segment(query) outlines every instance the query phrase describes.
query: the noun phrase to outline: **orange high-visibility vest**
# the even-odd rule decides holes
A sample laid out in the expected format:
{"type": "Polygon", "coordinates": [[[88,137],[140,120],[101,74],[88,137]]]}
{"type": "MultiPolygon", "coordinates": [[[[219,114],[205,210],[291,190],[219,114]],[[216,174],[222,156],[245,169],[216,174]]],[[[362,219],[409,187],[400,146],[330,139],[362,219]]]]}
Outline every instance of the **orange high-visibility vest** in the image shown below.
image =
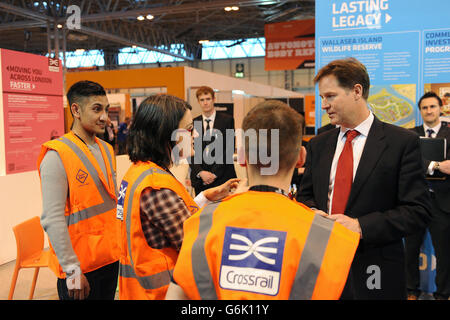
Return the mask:
{"type": "Polygon", "coordinates": [[[311,209],[280,194],[272,192],[248,191],[205,206],[200,212],[186,220],[184,224],[184,240],[172,277],[190,299],[222,299],[226,300],[249,299],[338,299],[342,293],[359,240],[359,234],[351,231],[339,224],[313,213],[311,209]]]}
{"type": "Polygon", "coordinates": [[[140,199],[142,191],[147,188],[158,189],[170,189],[180,196],[191,213],[195,213],[198,209],[197,205],[182,184],[173,176],[162,168],[151,162],[139,162],[133,164],[126,173],[120,186],[117,210],[117,218],[122,220],[121,233],[121,254],[119,268],[119,296],[121,300],[159,300],[165,298],[167,290],[178,254],[177,250],[171,247],[156,249],[149,246],[142,229],[140,214],[140,199]]]}
{"type": "MultiPolygon", "coordinates": [[[[105,177],[97,161],[85,143],[80,140],[72,131],[59,138],[47,142],[42,145],[37,164],[39,170],[41,162],[48,150],[55,150],[61,158],[68,180],[68,195],[65,208],[65,217],[73,248],[78,258],[82,272],[87,273],[114,262],[118,261],[120,253],[119,230],[120,225],[116,219],[117,190],[115,174],[116,170],[115,156],[112,147],[101,139],[95,138],[96,142],[99,146],[107,172],[107,177],[105,177]]],[[[58,278],[65,278],[65,274],[59,263],[50,241],[51,255],[49,265],[58,278]]]]}

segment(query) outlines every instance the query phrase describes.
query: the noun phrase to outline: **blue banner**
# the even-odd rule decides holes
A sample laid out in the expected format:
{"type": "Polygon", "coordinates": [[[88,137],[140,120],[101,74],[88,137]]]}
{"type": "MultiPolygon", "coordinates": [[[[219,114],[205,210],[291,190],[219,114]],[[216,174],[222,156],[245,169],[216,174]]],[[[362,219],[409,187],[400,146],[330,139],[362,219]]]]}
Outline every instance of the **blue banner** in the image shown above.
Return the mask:
{"type": "MultiPolygon", "coordinates": [[[[370,95],[368,101],[369,107],[380,120],[408,128],[420,125],[422,121],[417,105],[418,99],[427,91],[433,90],[439,95],[446,91],[450,91],[450,27],[446,27],[450,10],[450,0],[363,0],[316,0],[316,72],[332,60],[348,57],[355,57],[367,67],[371,82],[370,95]]],[[[433,265],[434,253],[428,232],[422,249],[421,260],[421,286],[424,291],[432,293],[435,289],[434,278],[436,273],[433,265]]],[[[316,129],[329,123],[329,118],[321,108],[321,99],[316,85],[315,100],[316,129]]]]}
{"type": "MultiPolygon", "coordinates": [[[[425,3],[421,0],[316,0],[316,71],[332,60],[348,57],[355,57],[367,66],[372,86],[369,106],[376,116],[384,121],[409,128],[422,123],[416,104],[425,91],[444,89],[450,87],[450,28],[442,28],[442,22],[447,21],[450,10],[450,1],[438,0],[430,0],[425,3]]],[[[321,110],[319,102],[316,107],[316,129],[330,122],[328,116],[321,110]]],[[[321,101],[316,87],[316,101],[321,101]]]]}

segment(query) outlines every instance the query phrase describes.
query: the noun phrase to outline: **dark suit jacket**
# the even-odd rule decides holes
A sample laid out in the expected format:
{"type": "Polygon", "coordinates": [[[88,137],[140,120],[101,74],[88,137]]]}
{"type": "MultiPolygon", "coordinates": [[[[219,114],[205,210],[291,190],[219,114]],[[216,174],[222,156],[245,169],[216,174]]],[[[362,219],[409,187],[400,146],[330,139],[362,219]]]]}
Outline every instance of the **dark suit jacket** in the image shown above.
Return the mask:
{"type": "MultiPolygon", "coordinates": [[[[347,216],[359,219],[363,237],[357,250],[342,298],[367,299],[406,299],[406,292],[403,245],[402,238],[426,226],[430,219],[430,197],[428,193],[419,146],[419,137],[406,129],[382,122],[375,117],[367,138],[345,210],[347,216]],[[378,287],[376,275],[378,273],[380,282],[378,287]]],[[[306,164],[298,199],[308,206],[327,212],[328,191],[331,167],[340,128],[335,128],[311,139],[308,145],[306,164]]]]}
{"type": "MultiPolygon", "coordinates": [[[[445,180],[428,180],[434,193],[435,202],[438,206],[443,212],[450,213],[450,178],[447,174],[445,180]]],[[[450,159],[450,127],[448,127],[446,122],[442,122],[441,128],[437,134],[437,137],[444,138],[447,140],[447,149],[446,153],[447,157],[446,159],[450,159]]],[[[410,130],[415,132],[421,136],[425,136],[424,126],[418,126],[410,130]]],[[[424,163],[426,170],[430,164],[430,160],[424,159],[424,163]]]]}
{"type": "Polygon", "coordinates": [[[326,125],[321,127],[317,130],[317,134],[320,134],[329,130],[336,128],[336,126],[331,124],[332,123],[330,123],[326,125]]]}
{"type": "Polygon", "coordinates": [[[227,138],[226,129],[234,129],[234,118],[225,113],[216,111],[216,115],[213,127],[213,131],[211,141],[203,141],[203,123],[202,114],[194,119],[194,126],[200,135],[194,141],[195,156],[190,158],[191,175],[190,173],[191,183],[197,194],[206,189],[220,185],[232,178],[236,177],[233,161],[234,147],[234,135],[227,138]],[[214,173],[217,177],[215,181],[208,185],[203,185],[202,179],[197,177],[198,173],[203,170],[204,170],[214,173]],[[204,151],[206,146],[209,146],[213,150],[212,157],[220,160],[210,164],[205,162],[204,151]],[[219,146],[219,135],[221,135],[223,139],[222,148],[212,147],[215,146],[219,146]]]}

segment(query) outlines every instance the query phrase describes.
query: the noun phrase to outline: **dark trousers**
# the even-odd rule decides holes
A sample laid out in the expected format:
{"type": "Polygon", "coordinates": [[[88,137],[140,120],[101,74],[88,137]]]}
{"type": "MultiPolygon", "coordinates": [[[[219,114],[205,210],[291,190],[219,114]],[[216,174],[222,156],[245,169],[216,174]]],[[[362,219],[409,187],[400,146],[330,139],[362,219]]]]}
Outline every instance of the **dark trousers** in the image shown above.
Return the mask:
{"type": "MultiPolygon", "coordinates": [[[[431,236],[436,258],[436,276],[435,280],[436,286],[436,291],[434,294],[436,298],[442,298],[447,299],[450,295],[450,215],[442,211],[438,208],[433,199],[432,218],[428,228],[431,236]]],[[[421,290],[419,289],[420,283],[419,260],[420,249],[423,242],[426,229],[424,229],[419,232],[405,238],[406,271],[407,279],[407,287],[409,292],[418,295],[421,290]]]]}
{"type": "Polygon", "coordinates": [[[126,145],[126,140],[119,140],[118,143],[118,155],[127,154],[126,145]]]}
{"type": "MultiPolygon", "coordinates": [[[[88,273],[84,274],[89,282],[90,290],[89,295],[86,300],[114,300],[115,295],[118,281],[118,276],[119,262],[117,262],[110,264],[88,273]]],[[[74,300],[69,297],[68,291],[66,283],[66,279],[58,279],[57,284],[58,294],[60,300],[74,300]]]]}

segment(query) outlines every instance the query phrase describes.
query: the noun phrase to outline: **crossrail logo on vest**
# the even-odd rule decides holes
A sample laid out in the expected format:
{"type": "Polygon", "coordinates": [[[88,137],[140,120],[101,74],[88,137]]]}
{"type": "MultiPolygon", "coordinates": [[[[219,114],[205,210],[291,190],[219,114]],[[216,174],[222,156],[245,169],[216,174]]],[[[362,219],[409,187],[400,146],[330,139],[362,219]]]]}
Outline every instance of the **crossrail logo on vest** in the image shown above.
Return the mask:
{"type": "Polygon", "coordinates": [[[117,204],[116,218],[123,221],[123,212],[124,202],[126,194],[126,191],[128,186],[128,182],[124,180],[123,180],[120,186],[119,193],[118,197],[117,204]]]}
{"type": "Polygon", "coordinates": [[[219,283],[221,288],[226,289],[252,292],[269,295],[277,295],[279,290],[281,270],[286,236],[286,232],[260,229],[251,229],[232,227],[226,227],[224,240],[219,283]]]}

